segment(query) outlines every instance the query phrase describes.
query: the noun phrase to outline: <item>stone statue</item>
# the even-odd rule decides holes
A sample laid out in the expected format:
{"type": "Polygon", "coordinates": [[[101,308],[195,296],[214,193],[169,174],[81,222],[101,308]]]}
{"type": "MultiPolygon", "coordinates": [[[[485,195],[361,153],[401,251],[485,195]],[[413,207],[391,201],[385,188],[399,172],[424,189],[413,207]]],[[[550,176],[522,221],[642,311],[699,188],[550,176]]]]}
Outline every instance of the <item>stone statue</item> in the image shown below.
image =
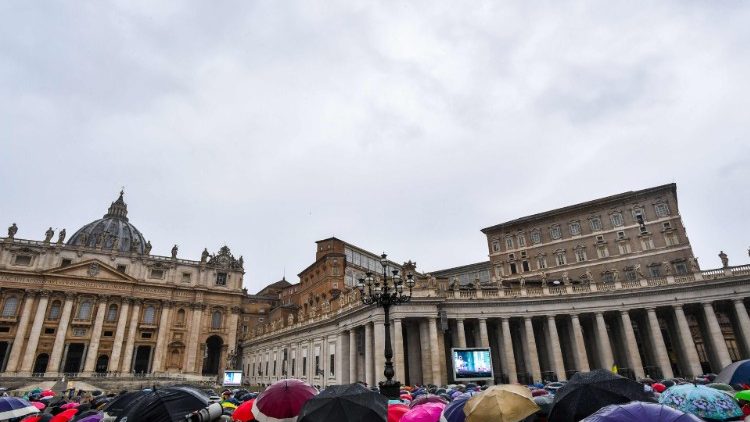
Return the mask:
{"type": "Polygon", "coordinates": [[[519,284],[521,289],[525,288],[525,279],[522,275],[519,280],[519,284]]]}
{"type": "Polygon", "coordinates": [[[13,239],[18,230],[16,223],[12,223],[12,224],[8,229],[8,238],[13,239]]]}
{"type": "Polygon", "coordinates": [[[723,268],[727,268],[729,263],[728,256],[722,251],[721,250],[718,256],[719,256],[721,260],[723,268]]]}
{"type": "Polygon", "coordinates": [[[97,235],[96,240],[95,246],[98,247],[102,247],[105,242],[105,236],[104,232],[102,232],[97,235]]]}
{"type": "Polygon", "coordinates": [[[460,282],[458,277],[454,277],[452,282],[450,286],[451,288],[451,290],[459,290],[460,288],[460,282]]]}
{"type": "Polygon", "coordinates": [[[121,241],[119,236],[115,235],[114,237],[112,249],[113,249],[114,252],[119,251],[121,241]]]}
{"type": "Polygon", "coordinates": [[[63,228],[59,233],[57,242],[58,244],[62,244],[64,242],[66,235],[66,229],[63,228]]]}
{"type": "Polygon", "coordinates": [[[570,279],[569,274],[566,270],[562,275],[563,283],[565,285],[569,285],[570,283],[570,279]]]}
{"type": "Polygon", "coordinates": [[[44,242],[46,243],[50,243],[51,240],[54,235],[54,231],[51,226],[49,228],[45,233],[45,237],[44,242]]]}
{"type": "Polygon", "coordinates": [[[177,258],[178,246],[175,244],[171,250],[171,256],[174,260],[175,259],[177,258]]]}
{"type": "Polygon", "coordinates": [[[695,257],[690,260],[689,261],[691,272],[695,273],[700,272],[700,270],[697,257],[695,257]]]}
{"type": "Polygon", "coordinates": [[[639,263],[635,265],[634,270],[639,277],[642,278],[646,278],[641,270],[641,264],[639,263]]]}
{"type": "Polygon", "coordinates": [[[542,283],[545,284],[547,283],[548,275],[546,272],[542,271],[541,274],[542,283]]]}
{"type": "Polygon", "coordinates": [[[240,268],[244,268],[244,260],[243,256],[240,256],[238,260],[238,264],[240,268]]]}
{"type": "Polygon", "coordinates": [[[152,248],[150,241],[147,241],[145,245],[145,249],[144,252],[146,255],[150,255],[150,252],[152,248]]]}
{"type": "Polygon", "coordinates": [[[613,281],[615,282],[619,281],[619,271],[615,268],[613,268],[609,271],[611,272],[613,277],[613,281]]]}
{"type": "Polygon", "coordinates": [[[138,236],[133,236],[132,240],[131,241],[131,251],[134,252],[138,251],[140,245],[140,241],[138,236]]]}
{"type": "Polygon", "coordinates": [[[226,369],[234,369],[236,365],[236,354],[234,350],[233,350],[227,353],[226,369]]]}
{"type": "Polygon", "coordinates": [[[670,263],[666,261],[664,261],[661,263],[664,273],[664,275],[667,276],[672,275],[672,267],[670,263]]]}
{"type": "Polygon", "coordinates": [[[593,282],[594,281],[593,276],[590,270],[591,269],[586,269],[585,274],[586,278],[589,282],[593,282]]]}
{"type": "Polygon", "coordinates": [[[79,241],[81,246],[86,247],[88,246],[88,241],[89,237],[88,233],[84,232],[82,232],[80,237],[80,241],[79,241]]]}
{"type": "Polygon", "coordinates": [[[210,255],[207,249],[208,248],[204,248],[204,250],[201,255],[201,263],[205,263],[210,255]]]}

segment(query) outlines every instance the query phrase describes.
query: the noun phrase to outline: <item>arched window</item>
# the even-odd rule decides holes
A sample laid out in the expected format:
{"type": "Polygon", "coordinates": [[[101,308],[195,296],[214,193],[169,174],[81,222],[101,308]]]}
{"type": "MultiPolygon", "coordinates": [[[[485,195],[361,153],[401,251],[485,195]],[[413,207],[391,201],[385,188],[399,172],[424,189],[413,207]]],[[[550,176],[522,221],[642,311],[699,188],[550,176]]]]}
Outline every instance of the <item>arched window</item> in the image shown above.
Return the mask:
{"type": "Polygon", "coordinates": [[[155,310],[154,306],[153,306],[148,305],[144,310],[143,318],[143,322],[146,324],[154,324],[155,322],[155,310]]]}
{"type": "Polygon", "coordinates": [[[185,323],[186,314],[184,309],[180,309],[177,311],[176,324],[179,325],[184,325],[185,323]]]}
{"type": "Polygon", "coordinates": [[[78,310],[77,319],[84,320],[89,320],[91,316],[92,308],[92,302],[88,300],[86,300],[80,303],[78,310]]]}
{"type": "Polygon", "coordinates": [[[53,301],[50,307],[48,318],[50,320],[57,320],[60,318],[61,306],[61,302],[58,300],[54,300],[56,301],[53,301]]]}
{"type": "Polygon", "coordinates": [[[222,313],[219,311],[214,311],[212,315],[212,320],[211,325],[212,329],[217,329],[221,328],[222,324],[222,313]]]}
{"type": "Polygon", "coordinates": [[[117,312],[118,308],[116,304],[111,304],[108,308],[106,319],[107,322],[113,322],[117,320],[117,312]]]}
{"type": "Polygon", "coordinates": [[[5,300],[2,312],[2,317],[11,317],[16,315],[18,307],[18,297],[12,296],[5,300]]]}

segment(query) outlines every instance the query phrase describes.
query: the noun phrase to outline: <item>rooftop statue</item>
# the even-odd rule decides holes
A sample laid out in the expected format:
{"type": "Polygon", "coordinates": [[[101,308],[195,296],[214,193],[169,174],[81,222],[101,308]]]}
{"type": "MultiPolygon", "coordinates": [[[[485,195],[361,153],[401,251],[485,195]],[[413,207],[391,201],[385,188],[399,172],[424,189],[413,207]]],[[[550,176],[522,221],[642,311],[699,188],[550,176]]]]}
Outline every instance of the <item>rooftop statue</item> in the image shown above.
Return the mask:
{"type": "Polygon", "coordinates": [[[8,238],[9,238],[13,239],[18,230],[16,223],[12,223],[12,224],[8,229],[8,238]]]}

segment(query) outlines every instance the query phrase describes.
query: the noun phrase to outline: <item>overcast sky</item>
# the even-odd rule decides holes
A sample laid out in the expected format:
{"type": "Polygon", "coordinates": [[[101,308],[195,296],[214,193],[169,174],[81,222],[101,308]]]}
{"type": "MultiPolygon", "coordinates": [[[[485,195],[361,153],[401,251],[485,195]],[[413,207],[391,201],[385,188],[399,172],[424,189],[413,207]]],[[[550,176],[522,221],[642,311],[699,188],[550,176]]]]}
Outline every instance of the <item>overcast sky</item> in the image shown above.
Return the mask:
{"type": "Polygon", "coordinates": [[[332,235],[374,252],[387,251],[395,261],[415,260],[423,272],[486,260],[487,248],[481,228],[525,215],[625,191],[677,182],[681,213],[696,255],[704,268],[719,266],[718,251],[727,251],[731,264],[747,263],[750,232],[750,3],[741,1],[473,2],[243,1],[18,1],[0,1],[0,224],[18,223],[20,238],[42,239],[47,227],[66,228],[69,236],[80,226],[101,217],[124,184],[130,219],[154,245],[154,254],[168,255],[173,244],[179,244],[181,258],[198,259],[204,246],[214,253],[223,243],[245,258],[245,284],[252,293],[285,275],[291,281],[315,259],[315,241],[332,235]]]}

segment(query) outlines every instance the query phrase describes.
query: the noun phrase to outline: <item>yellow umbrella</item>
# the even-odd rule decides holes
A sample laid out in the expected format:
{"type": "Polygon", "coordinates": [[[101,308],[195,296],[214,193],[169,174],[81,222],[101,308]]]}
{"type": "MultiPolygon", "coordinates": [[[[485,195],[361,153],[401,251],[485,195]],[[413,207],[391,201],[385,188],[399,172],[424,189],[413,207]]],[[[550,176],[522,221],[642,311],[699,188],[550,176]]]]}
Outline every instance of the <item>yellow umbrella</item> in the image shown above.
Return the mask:
{"type": "Polygon", "coordinates": [[[223,408],[236,409],[237,407],[237,405],[227,401],[224,401],[220,403],[223,408]]]}
{"type": "Polygon", "coordinates": [[[492,386],[483,392],[470,398],[464,407],[464,412],[466,416],[466,422],[518,422],[535,413],[540,409],[534,401],[530,390],[524,386],[518,385],[499,385],[492,386]]]}

